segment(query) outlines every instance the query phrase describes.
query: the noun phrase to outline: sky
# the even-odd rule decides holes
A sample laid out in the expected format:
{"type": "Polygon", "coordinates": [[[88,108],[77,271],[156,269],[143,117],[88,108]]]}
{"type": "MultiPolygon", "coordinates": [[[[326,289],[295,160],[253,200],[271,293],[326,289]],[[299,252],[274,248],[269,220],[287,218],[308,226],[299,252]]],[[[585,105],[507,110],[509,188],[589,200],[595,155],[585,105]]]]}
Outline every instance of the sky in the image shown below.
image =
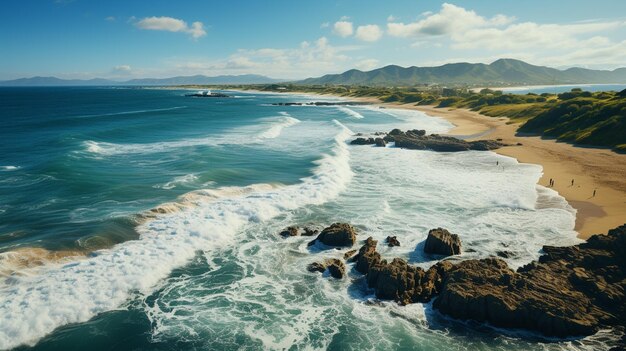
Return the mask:
{"type": "Polygon", "coordinates": [[[626,66],[626,0],[475,1],[377,0],[221,0],[187,1],[145,0],[3,0],[0,15],[0,80],[37,76],[52,76],[83,79],[98,77],[117,80],[185,75],[260,74],[275,78],[296,79],[341,72],[353,68],[369,70],[391,64],[406,66],[434,66],[452,62],[475,62],[489,63],[499,58],[513,58],[562,69],[575,66],[598,69],[612,69],[626,66]]]}

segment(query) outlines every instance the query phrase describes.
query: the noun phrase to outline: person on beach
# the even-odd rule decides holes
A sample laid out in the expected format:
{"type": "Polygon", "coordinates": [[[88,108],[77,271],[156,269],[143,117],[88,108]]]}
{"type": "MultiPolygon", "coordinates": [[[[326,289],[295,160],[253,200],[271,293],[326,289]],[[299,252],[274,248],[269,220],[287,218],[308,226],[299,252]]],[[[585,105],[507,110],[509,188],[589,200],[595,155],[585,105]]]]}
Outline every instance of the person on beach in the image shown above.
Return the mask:
{"type": "Polygon", "coordinates": [[[575,185],[574,184],[574,179],[572,179],[571,182],[571,186],[575,185]]]}
{"type": "Polygon", "coordinates": [[[596,190],[598,189],[594,189],[592,197],[595,197],[596,195],[596,190]]]}
{"type": "Polygon", "coordinates": [[[497,161],[496,164],[497,167],[499,165],[499,161],[497,161]]]}

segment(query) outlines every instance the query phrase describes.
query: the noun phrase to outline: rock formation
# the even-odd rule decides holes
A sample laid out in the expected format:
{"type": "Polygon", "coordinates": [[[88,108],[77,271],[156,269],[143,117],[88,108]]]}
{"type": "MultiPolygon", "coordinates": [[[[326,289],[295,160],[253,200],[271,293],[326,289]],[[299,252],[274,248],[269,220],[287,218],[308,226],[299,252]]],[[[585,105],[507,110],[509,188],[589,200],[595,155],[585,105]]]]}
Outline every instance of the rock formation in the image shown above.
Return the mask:
{"type": "Polygon", "coordinates": [[[328,269],[330,275],[337,279],[342,279],[346,273],[346,269],[344,263],[338,259],[334,258],[332,259],[326,259],[323,263],[315,262],[311,263],[307,268],[310,272],[318,272],[323,273],[328,269]]]}
{"type": "Polygon", "coordinates": [[[351,144],[356,145],[367,145],[374,144],[378,146],[384,146],[389,142],[394,142],[396,147],[421,150],[429,150],[447,152],[454,152],[472,150],[479,150],[483,151],[496,149],[506,145],[498,141],[490,140],[467,141],[448,136],[443,136],[436,134],[426,135],[425,130],[411,130],[404,132],[398,129],[394,129],[387,134],[384,138],[368,138],[360,137],[352,141],[351,144]]]}
{"type": "Polygon", "coordinates": [[[375,290],[377,298],[394,300],[402,304],[427,301],[438,295],[432,306],[443,313],[459,319],[469,319],[488,322],[496,327],[521,328],[537,331],[545,335],[558,337],[588,335],[597,332],[601,326],[623,325],[626,320],[626,224],[612,230],[606,235],[595,235],[585,243],[569,247],[559,247],[543,246],[544,256],[515,271],[509,268],[504,260],[497,258],[464,261],[454,265],[447,261],[439,262],[426,271],[420,268],[409,265],[404,260],[396,258],[389,263],[376,251],[377,242],[370,237],[352,260],[357,271],[366,274],[367,285],[375,290]]]}
{"type": "Polygon", "coordinates": [[[356,241],[356,232],[352,226],[348,224],[344,223],[335,223],[330,226],[322,230],[322,232],[318,235],[316,239],[310,242],[309,245],[313,245],[317,241],[329,246],[353,246],[356,241]]]}
{"type": "Polygon", "coordinates": [[[447,256],[459,254],[461,253],[461,241],[457,234],[452,234],[445,229],[437,228],[429,231],[424,248],[424,252],[434,254],[444,255],[447,256]]]}
{"type": "Polygon", "coordinates": [[[298,236],[299,234],[299,228],[295,226],[290,226],[281,231],[279,235],[284,236],[282,237],[298,236]]]}
{"type": "Polygon", "coordinates": [[[387,237],[385,240],[385,241],[389,247],[400,246],[400,243],[396,236],[387,236],[387,237]]]}

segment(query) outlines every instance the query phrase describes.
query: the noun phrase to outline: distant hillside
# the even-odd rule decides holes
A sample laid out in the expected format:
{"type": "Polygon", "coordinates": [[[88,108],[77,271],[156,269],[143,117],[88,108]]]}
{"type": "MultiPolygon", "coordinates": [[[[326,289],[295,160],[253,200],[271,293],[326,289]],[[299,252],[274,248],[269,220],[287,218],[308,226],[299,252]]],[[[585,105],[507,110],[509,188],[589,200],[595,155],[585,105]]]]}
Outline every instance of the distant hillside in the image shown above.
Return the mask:
{"type": "Polygon", "coordinates": [[[43,77],[38,76],[30,78],[23,78],[5,81],[0,81],[0,86],[92,86],[115,85],[119,84],[119,82],[98,78],[87,80],[72,79],[72,80],[61,79],[56,77],[43,77]]]}
{"type": "Polygon", "coordinates": [[[126,85],[211,85],[234,84],[269,84],[284,81],[267,77],[266,76],[250,74],[246,74],[244,75],[225,75],[210,77],[202,75],[188,76],[182,76],[158,79],[149,78],[141,79],[134,79],[123,83],[126,85]]]}
{"type": "Polygon", "coordinates": [[[391,65],[365,72],[353,69],[340,74],[331,74],[316,78],[309,78],[295,83],[307,85],[357,85],[388,86],[408,86],[420,84],[466,84],[495,86],[500,85],[558,84],[583,83],[626,83],[626,68],[620,68],[612,71],[604,70],[593,70],[581,68],[573,68],[562,70],[541,66],[535,66],[519,60],[511,59],[500,59],[490,64],[455,63],[434,67],[403,67],[391,65]]]}
{"type": "Polygon", "coordinates": [[[135,86],[140,86],[187,85],[209,85],[232,84],[269,84],[284,81],[260,75],[247,74],[245,75],[226,75],[211,77],[202,75],[188,76],[182,76],[167,78],[156,78],[134,79],[126,81],[115,81],[98,78],[87,80],[81,80],[75,79],[69,80],[52,77],[41,77],[23,78],[5,81],[0,81],[0,86],[114,86],[126,86],[130,85],[135,86]]]}

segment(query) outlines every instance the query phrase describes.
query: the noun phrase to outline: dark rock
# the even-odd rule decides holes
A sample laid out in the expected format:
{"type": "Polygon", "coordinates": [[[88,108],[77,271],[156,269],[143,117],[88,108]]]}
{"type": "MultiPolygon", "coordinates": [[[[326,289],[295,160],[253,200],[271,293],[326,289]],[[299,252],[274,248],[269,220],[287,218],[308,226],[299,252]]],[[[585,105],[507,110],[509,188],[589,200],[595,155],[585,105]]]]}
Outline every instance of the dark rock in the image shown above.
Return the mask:
{"type": "Polygon", "coordinates": [[[324,263],[314,262],[308,265],[307,270],[310,272],[316,272],[323,273],[328,269],[330,274],[335,278],[340,279],[344,277],[346,271],[344,263],[338,259],[332,258],[334,259],[328,259],[323,262],[324,263]]]}
{"type": "Polygon", "coordinates": [[[437,228],[429,231],[424,248],[424,252],[432,254],[436,254],[448,256],[453,255],[461,254],[461,241],[457,234],[452,234],[445,229],[437,228]]]}
{"type": "Polygon", "coordinates": [[[439,298],[435,300],[434,307],[455,318],[485,321],[499,327],[524,328],[538,331],[546,335],[559,337],[594,334],[602,325],[623,325],[626,315],[625,273],[626,263],[626,225],[610,230],[608,235],[595,235],[585,243],[570,247],[557,247],[547,246],[543,248],[544,254],[540,259],[520,268],[517,272],[509,269],[504,261],[494,258],[461,262],[447,273],[439,298]]]}
{"type": "Polygon", "coordinates": [[[380,138],[375,138],[375,145],[378,147],[385,147],[386,145],[386,143],[384,139],[380,138]]]}
{"type": "Polygon", "coordinates": [[[356,139],[355,139],[350,142],[350,144],[355,145],[371,145],[376,143],[374,138],[366,138],[360,137],[356,139]]]}
{"type": "Polygon", "coordinates": [[[352,226],[348,224],[344,223],[335,223],[330,226],[324,229],[313,242],[319,241],[326,245],[331,246],[353,246],[356,241],[356,232],[352,226]]]}
{"type": "Polygon", "coordinates": [[[314,263],[309,264],[307,268],[308,271],[311,272],[318,272],[323,273],[326,269],[326,268],[325,264],[317,262],[312,262],[314,263]]]}
{"type": "Polygon", "coordinates": [[[472,150],[493,150],[505,145],[498,141],[489,140],[467,141],[452,137],[433,134],[427,136],[425,130],[411,130],[404,132],[398,129],[393,129],[383,139],[387,142],[395,142],[396,147],[421,150],[430,150],[448,152],[452,152],[472,150]]]}
{"type": "Polygon", "coordinates": [[[498,258],[464,261],[455,265],[447,261],[440,262],[425,271],[397,258],[387,263],[376,250],[377,242],[370,237],[350,261],[356,262],[355,269],[366,275],[367,285],[374,289],[378,298],[394,300],[402,304],[417,302],[425,302],[438,295],[432,306],[441,312],[458,319],[469,319],[486,322],[498,327],[521,328],[537,331],[545,335],[558,337],[590,335],[596,332],[603,326],[623,326],[626,316],[626,224],[612,230],[606,235],[594,235],[585,243],[570,247],[560,247],[544,246],[540,259],[514,271],[507,266],[506,262],[498,258]]]}
{"type": "Polygon", "coordinates": [[[344,263],[338,259],[330,259],[326,261],[327,268],[332,276],[337,279],[342,279],[345,275],[346,268],[345,267],[344,263]]]}
{"type": "Polygon", "coordinates": [[[294,236],[298,236],[299,232],[299,228],[295,226],[291,226],[289,227],[288,227],[282,231],[280,233],[281,236],[286,237],[294,236]]]}
{"type": "Polygon", "coordinates": [[[303,228],[302,236],[313,236],[318,234],[320,232],[316,229],[312,229],[308,227],[304,227],[306,228],[303,228]]]}
{"type": "Polygon", "coordinates": [[[389,247],[400,246],[400,243],[396,236],[387,236],[387,238],[385,240],[389,247]]]}
{"type": "Polygon", "coordinates": [[[443,262],[436,265],[425,271],[421,268],[409,265],[405,260],[397,258],[390,263],[382,259],[380,255],[376,250],[377,242],[370,237],[360,249],[358,254],[353,259],[356,263],[356,270],[367,275],[366,280],[369,287],[374,289],[377,297],[381,299],[388,299],[397,301],[398,303],[405,304],[416,302],[427,302],[439,291],[443,277],[443,272],[447,271],[452,265],[448,262],[443,262]]]}
{"type": "Polygon", "coordinates": [[[358,251],[355,249],[351,250],[350,250],[344,253],[344,259],[347,260],[351,259],[356,253],[358,251]]]}
{"type": "Polygon", "coordinates": [[[512,252],[508,251],[497,251],[497,256],[501,258],[506,259],[513,257],[515,255],[512,252]]]}

